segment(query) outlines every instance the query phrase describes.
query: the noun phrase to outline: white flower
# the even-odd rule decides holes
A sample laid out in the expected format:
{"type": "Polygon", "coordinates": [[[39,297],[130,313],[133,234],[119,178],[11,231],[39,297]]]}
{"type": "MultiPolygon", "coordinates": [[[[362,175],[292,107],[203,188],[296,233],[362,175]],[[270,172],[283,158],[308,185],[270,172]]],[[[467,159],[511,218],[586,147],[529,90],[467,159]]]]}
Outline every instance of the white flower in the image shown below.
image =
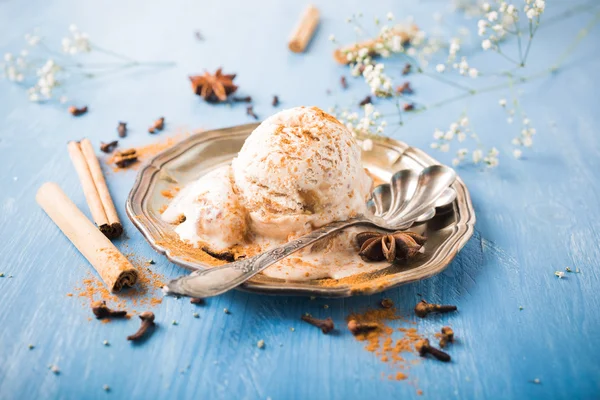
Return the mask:
{"type": "Polygon", "coordinates": [[[388,12],[386,15],[386,18],[391,21],[392,20],[394,19],[394,16],[392,12],[388,12]]]}
{"type": "Polygon", "coordinates": [[[481,7],[482,7],[482,10],[486,12],[490,10],[491,8],[490,4],[488,3],[483,3],[481,7]]]}
{"type": "Polygon", "coordinates": [[[439,148],[439,144],[434,142],[435,143],[431,143],[430,146],[433,149],[435,149],[439,148]]]}
{"type": "MultiPolygon", "coordinates": [[[[335,42],[336,38],[335,39],[335,35],[331,34],[329,37],[329,41],[334,42],[335,42]]],[[[67,38],[63,39],[63,42],[65,39],[67,38]]]]}
{"type": "Polygon", "coordinates": [[[449,141],[453,139],[454,137],[454,133],[453,131],[449,131],[445,133],[444,138],[444,139],[449,141]]]}
{"type": "Polygon", "coordinates": [[[497,20],[498,18],[498,13],[496,11],[492,11],[487,14],[487,17],[490,22],[493,22],[497,20]]]}
{"type": "Polygon", "coordinates": [[[473,162],[477,164],[478,163],[482,160],[483,155],[482,150],[478,149],[472,152],[472,156],[473,162]]]}
{"type": "Polygon", "coordinates": [[[468,71],[470,77],[472,78],[476,78],[478,75],[479,74],[477,69],[475,68],[470,68],[468,71]]]}
{"type": "Polygon", "coordinates": [[[464,142],[462,141],[466,140],[467,136],[464,132],[460,132],[459,134],[458,132],[457,138],[459,142],[464,142]]]}
{"type": "Polygon", "coordinates": [[[499,104],[500,106],[505,107],[507,103],[506,99],[503,98],[499,100],[499,104]]]}
{"type": "Polygon", "coordinates": [[[523,124],[525,125],[529,125],[530,124],[530,120],[528,118],[524,118],[523,120],[523,124]]]}
{"type": "Polygon", "coordinates": [[[522,151],[519,149],[514,149],[513,152],[513,156],[517,159],[521,158],[522,154],[522,151]]]}
{"type": "Polygon", "coordinates": [[[460,160],[458,158],[454,158],[452,161],[452,165],[454,166],[458,166],[460,164],[460,160]]]}
{"type": "Polygon", "coordinates": [[[433,137],[436,139],[440,139],[444,136],[444,132],[439,129],[436,128],[434,132],[433,137]]]}
{"type": "Polygon", "coordinates": [[[440,146],[440,151],[444,152],[448,152],[450,148],[449,144],[445,143],[440,146]]]}
{"type": "Polygon", "coordinates": [[[515,11],[515,6],[511,4],[510,6],[509,4],[506,10],[506,13],[510,15],[512,15],[515,11]]]}
{"type": "Polygon", "coordinates": [[[507,119],[507,123],[510,124],[514,123],[513,122],[513,118],[512,117],[508,117],[507,119]]]}
{"type": "Polygon", "coordinates": [[[40,100],[39,95],[36,93],[30,93],[29,96],[29,100],[33,102],[36,102],[40,100]]]}
{"type": "Polygon", "coordinates": [[[524,137],[522,140],[523,146],[528,147],[532,147],[533,143],[533,141],[531,137],[524,137]]]}
{"type": "Polygon", "coordinates": [[[16,75],[16,81],[19,82],[23,82],[24,80],[24,75],[21,73],[20,73],[16,75]]]}
{"type": "Polygon", "coordinates": [[[454,132],[458,131],[458,125],[459,127],[458,123],[455,122],[451,124],[449,128],[450,131],[454,132]]]}
{"type": "Polygon", "coordinates": [[[446,68],[444,64],[438,64],[436,67],[436,71],[440,73],[443,73],[444,72],[446,68]]]}
{"type": "Polygon", "coordinates": [[[469,124],[469,118],[465,116],[466,117],[461,118],[460,123],[461,126],[464,127],[468,126],[469,124]]]}
{"type": "Polygon", "coordinates": [[[499,155],[499,151],[494,147],[492,147],[489,152],[489,155],[495,157],[499,155]]]}
{"type": "Polygon", "coordinates": [[[482,41],[482,48],[485,50],[487,50],[491,48],[492,46],[492,42],[488,39],[486,39],[482,41]]]}
{"type": "Polygon", "coordinates": [[[59,101],[61,104],[65,104],[68,100],[68,98],[67,97],[63,95],[63,97],[62,95],[59,99],[59,101]]]}
{"type": "Polygon", "coordinates": [[[362,143],[362,149],[365,151],[371,151],[373,148],[373,141],[370,139],[365,139],[362,143]]]}
{"type": "Polygon", "coordinates": [[[533,19],[534,17],[538,15],[537,9],[531,8],[526,12],[526,14],[529,19],[533,19]]]}
{"type": "Polygon", "coordinates": [[[13,56],[12,54],[7,52],[7,53],[4,54],[4,60],[7,62],[11,62],[13,60],[13,56]]]}
{"type": "Polygon", "coordinates": [[[489,25],[488,22],[482,19],[478,21],[478,27],[481,31],[481,29],[485,30],[489,25]]]}
{"type": "Polygon", "coordinates": [[[517,146],[521,145],[521,142],[519,138],[513,138],[511,142],[513,145],[517,146]]]}
{"type": "Polygon", "coordinates": [[[469,150],[465,148],[462,148],[457,151],[457,156],[461,159],[462,159],[468,154],[469,150]]]}

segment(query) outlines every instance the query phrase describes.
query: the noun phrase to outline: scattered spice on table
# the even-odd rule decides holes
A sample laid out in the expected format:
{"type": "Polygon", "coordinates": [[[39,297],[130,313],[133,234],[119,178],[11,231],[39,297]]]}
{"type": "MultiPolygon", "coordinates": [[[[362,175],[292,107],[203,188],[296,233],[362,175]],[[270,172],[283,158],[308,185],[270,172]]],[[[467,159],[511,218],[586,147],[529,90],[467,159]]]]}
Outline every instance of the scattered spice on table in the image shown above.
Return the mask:
{"type": "Polygon", "coordinates": [[[410,82],[406,81],[401,85],[396,88],[396,92],[399,94],[413,94],[414,92],[411,86],[410,87],[410,82]]]}
{"type": "Polygon", "coordinates": [[[361,102],[360,100],[359,106],[365,106],[367,104],[371,104],[372,102],[371,96],[366,96],[361,102]]]}
{"type": "Polygon", "coordinates": [[[405,103],[403,106],[403,110],[406,111],[412,111],[416,108],[415,107],[414,103],[405,103]]]}
{"type": "Polygon", "coordinates": [[[138,161],[138,157],[136,149],[132,148],[124,150],[115,152],[114,160],[114,164],[120,168],[126,168],[131,165],[138,161]]]}
{"type": "Polygon", "coordinates": [[[244,102],[248,103],[252,102],[252,97],[250,96],[240,97],[234,96],[233,98],[232,96],[232,101],[235,102],[244,102]]]}
{"type": "Polygon", "coordinates": [[[252,117],[257,120],[260,118],[254,113],[253,106],[248,106],[246,110],[247,115],[251,116],[252,117]]]}
{"type": "Polygon", "coordinates": [[[237,74],[222,74],[222,68],[220,68],[213,74],[206,72],[202,75],[195,75],[189,77],[193,91],[197,95],[202,97],[206,102],[213,103],[225,102],[230,94],[234,93],[239,88],[233,82],[237,74]]]}
{"type": "Polygon", "coordinates": [[[164,150],[171,147],[191,134],[188,131],[183,133],[178,133],[173,136],[142,146],[135,147],[135,153],[137,157],[137,161],[126,165],[125,167],[119,167],[115,165],[118,160],[117,152],[113,153],[103,160],[105,164],[113,166],[113,172],[118,172],[131,169],[138,169],[142,162],[143,162],[164,150]]]}
{"type": "Polygon", "coordinates": [[[410,63],[406,63],[402,71],[402,75],[407,75],[411,72],[412,68],[412,65],[410,63]]]}
{"type": "Polygon", "coordinates": [[[278,96],[276,95],[274,95],[272,101],[272,105],[273,107],[277,107],[278,106],[280,102],[278,96]]]}
{"type": "Polygon", "coordinates": [[[127,340],[131,341],[135,341],[139,340],[147,334],[151,328],[155,326],[154,319],[155,321],[155,314],[149,311],[145,311],[139,315],[141,322],[140,328],[134,334],[127,336],[127,340]]]}
{"type": "Polygon", "coordinates": [[[343,89],[347,89],[348,87],[348,85],[347,80],[345,76],[341,76],[340,81],[341,86],[343,89]]]}
{"type": "Polygon", "coordinates": [[[313,318],[310,314],[306,314],[300,317],[302,320],[316,327],[320,328],[323,334],[326,334],[332,331],[335,328],[332,318],[322,319],[313,318]]]}
{"type": "Polygon", "coordinates": [[[118,125],[117,129],[118,135],[119,137],[123,138],[127,136],[127,123],[125,122],[119,122],[118,125]]]}
{"type": "Polygon", "coordinates": [[[68,110],[70,114],[71,114],[74,116],[80,116],[88,112],[88,108],[87,106],[79,107],[79,108],[75,106],[70,106],[68,110]]]}
{"type": "Polygon", "coordinates": [[[455,305],[444,305],[429,303],[425,300],[421,300],[415,307],[414,311],[417,316],[421,318],[425,318],[428,314],[436,312],[439,313],[445,313],[455,311],[458,309],[455,305]]]}
{"type": "Polygon", "coordinates": [[[369,309],[361,313],[353,313],[346,317],[348,325],[356,340],[365,343],[365,349],[373,354],[382,362],[388,365],[394,372],[387,378],[398,380],[405,380],[409,378],[409,370],[413,364],[420,362],[415,356],[415,344],[425,338],[413,327],[401,326],[395,329],[389,324],[394,321],[399,321],[404,325],[410,323],[402,318],[398,313],[395,307],[385,308],[369,309]]]}
{"type": "Polygon", "coordinates": [[[116,140],[106,143],[102,142],[101,141],[100,150],[105,153],[109,153],[113,151],[118,145],[118,141],[116,140]]]}
{"type": "Polygon", "coordinates": [[[154,121],[154,123],[149,127],[148,132],[152,134],[153,134],[157,131],[162,131],[164,128],[165,118],[163,117],[161,117],[154,121]]]}

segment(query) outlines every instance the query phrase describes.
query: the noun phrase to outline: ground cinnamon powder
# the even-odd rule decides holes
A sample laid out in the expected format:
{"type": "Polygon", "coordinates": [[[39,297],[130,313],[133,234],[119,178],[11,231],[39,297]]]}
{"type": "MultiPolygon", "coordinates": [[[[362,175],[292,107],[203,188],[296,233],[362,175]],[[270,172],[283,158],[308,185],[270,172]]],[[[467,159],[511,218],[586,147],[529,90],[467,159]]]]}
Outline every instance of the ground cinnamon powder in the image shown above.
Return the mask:
{"type": "Polygon", "coordinates": [[[111,293],[102,280],[90,272],[74,287],[72,293],[67,293],[68,297],[77,297],[83,300],[81,304],[87,307],[92,301],[104,300],[111,308],[120,309],[127,309],[129,313],[133,314],[137,313],[136,307],[143,308],[143,311],[156,306],[162,302],[163,295],[161,289],[164,285],[165,279],[162,275],[152,270],[152,264],[147,260],[145,260],[131,253],[125,255],[138,272],[138,282],[133,288],[125,288],[117,294],[111,293]]]}
{"type": "Polygon", "coordinates": [[[396,370],[388,375],[388,379],[393,380],[406,380],[409,378],[408,373],[410,366],[419,363],[419,359],[414,359],[415,351],[415,343],[424,337],[417,332],[416,327],[410,327],[402,326],[394,329],[389,322],[396,321],[400,321],[405,325],[415,324],[414,322],[404,319],[397,311],[395,307],[390,308],[370,309],[362,313],[352,313],[346,319],[347,321],[354,320],[360,323],[375,323],[380,326],[378,329],[369,331],[355,335],[356,340],[365,343],[365,350],[371,352],[381,361],[389,365],[391,369],[396,370]]]}

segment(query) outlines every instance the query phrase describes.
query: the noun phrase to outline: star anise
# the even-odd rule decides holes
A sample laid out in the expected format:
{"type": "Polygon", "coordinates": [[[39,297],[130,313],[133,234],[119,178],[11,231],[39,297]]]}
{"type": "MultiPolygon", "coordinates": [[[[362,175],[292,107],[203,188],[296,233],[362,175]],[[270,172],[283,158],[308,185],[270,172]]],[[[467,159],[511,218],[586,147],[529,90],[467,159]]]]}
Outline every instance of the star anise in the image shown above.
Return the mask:
{"type": "Polygon", "coordinates": [[[370,261],[381,261],[386,260],[389,262],[396,260],[406,260],[415,256],[426,241],[426,238],[413,232],[402,232],[398,231],[390,234],[377,232],[362,232],[356,235],[357,244],[360,248],[359,255],[364,258],[370,261]]]}
{"type": "Polygon", "coordinates": [[[216,103],[225,101],[229,95],[235,92],[239,88],[233,83],[233,79],[237,76],[234,74],[223,74],[220,67],[213,76],[206,71],[203,75],[189,76],[194,92],[205,99],[206,101],[216,103]]]}

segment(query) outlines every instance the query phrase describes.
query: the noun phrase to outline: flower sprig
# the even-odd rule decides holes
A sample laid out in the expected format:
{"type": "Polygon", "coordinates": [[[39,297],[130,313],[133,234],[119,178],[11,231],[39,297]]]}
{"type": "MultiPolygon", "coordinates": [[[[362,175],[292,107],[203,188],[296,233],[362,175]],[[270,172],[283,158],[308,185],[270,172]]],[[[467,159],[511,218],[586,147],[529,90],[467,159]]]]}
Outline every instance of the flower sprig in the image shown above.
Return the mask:
{"type": "MultiPolygon", "coordinates": [[[[488,91],[511,88],[513,84],[520,84],[529,80],[528,76],[514,75],[515,70],[524,69],[531,46],[546,8],[545,0],[487,1],[477,0],[477,9],[455,0],[457,8],[479,15],[476,32],[481,38],[481,49],[490,51],[515,64],[516,69],[494,73],[481,73],[477,65],[472,65],[464,51],[463,44],[467,35],[463,29],[449,39],[429,34],[421,30],[411,32],[409,42],[405,42],[399,32],[410,32],[411,21],[401,24],[394,21],[394,17],[390,12],[386,17],[387,23],[375,18],[378,33],[376,37],[345,48],[345,55],[353,76],[362,78],[369,87],[372,95],[383,98],[405,95],[399,90],[391,90],[396,86],[393,77],[400,74],[387,71],[387,59],[394,56],[406,61],[411,66],[410,70],[461,90],[462,94],[430,105],[410,103],[409,107],[399,108],[399,127],[403,124],[403,114],[409,112],[420,114],[424,111],[488,91]],[[488,77],[501,78],[504,83],[476,89],[457,80],[462,77],[471,79],[488,77]],[[518,55],[506,54],[503,43],[514,38],[518,43],[518,55]],[[431,61],[438,60],[444,51],[445,59],[430,66],[431,61]],[[522,44],[522,36],[527,38],[522,44]]],[[[470,148],[464,145],[457,149],[452,163],[459,166],[470,160],[473,164],[482,163],[491,168],[499,165],[499,152],[496,147],[485,148],[470,127],[469,119],[463,115],[445,131],[435,130],[432,147],[447,153],[455,142],[475,145],[470,148]]],[[[513,108],[507,107],[504,99],[504,110],[507,114],[507,121],[511,123],[518,111],[522,127],[511,140],[514,158],[521,158],[525,149],[533,146],[533,137],[536,133],[524,111],[518,106],[518,98],[514,95],[513,108]]],[[[382,134],[383,127],[369,125],[370,130],[357,123],[360,119],[357,114],[348,111],[340,116],[357,137],[370,137],[374,134],[382,134]]],[[[366,30],[363,25],[363,15],[359,13],[346,20],[353,25],[357,34],[363,34],[366,30]]],[[[379,115],[369,106],[367,110],[371,115],[379,115]]],[[[332,35],[331,41],[338,43],[332,35]]],[[[370,147],[367,141],[366,150],[370,147]]]]}
{"type": "Polygon", "coordinates": [[[65,91],[68,82],[74,77],[94,78],[117,70],[140,66],[153,66],[162,67],[175,65],[171,62],[141,62],[120,54],[104,49],[90,41],[89,36],[72,23],[69,27],[69,34],[61,40],[61,51],[56,51],[47,45],[46,40],[37,32],[25,34],[26,47],[17,53],[5,53],[0,68],[7,80],[26,87],[29,101],[36,102],[43,102],[58,98],[61,103],[67,102],[65,91]],[[120,61],[96,64],[79,62],[74,56],[93,52],[102,53],[120,61]]]}

